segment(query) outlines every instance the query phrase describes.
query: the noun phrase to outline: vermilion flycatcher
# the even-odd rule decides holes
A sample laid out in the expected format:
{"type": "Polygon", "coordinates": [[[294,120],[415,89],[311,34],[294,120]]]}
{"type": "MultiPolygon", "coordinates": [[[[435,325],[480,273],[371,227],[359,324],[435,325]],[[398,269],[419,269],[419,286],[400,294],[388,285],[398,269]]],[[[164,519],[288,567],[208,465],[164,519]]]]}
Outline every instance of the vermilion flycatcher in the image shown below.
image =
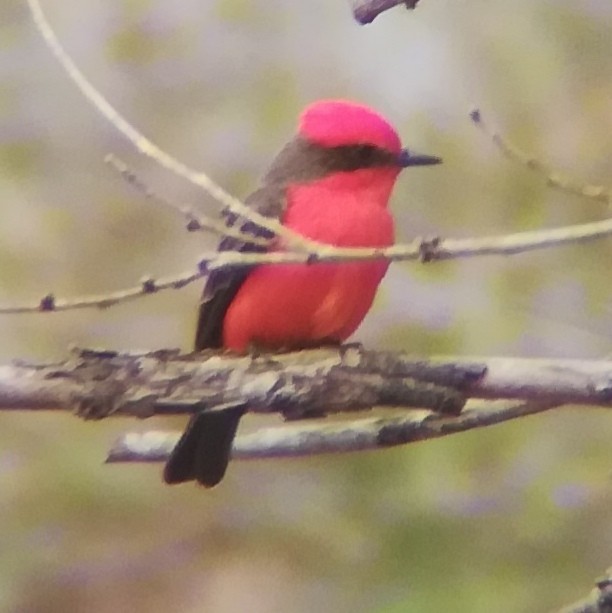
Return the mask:
{"type": "MultiPolygon", "coordinates": [[[[263,215],[280,219],[286,227],[316,241],[342,247],[386,247],[394,242],[393,220],[387,205],[398,174],[404,167],[438,164],[441,158],[416,154],[402,147],[396,131],[381,115],[364,105],[342,100],[313,102],[301,115],[297,135],[278,154],[257,190],[246,199],[246,204],[263,215]]],[[[200,306],[195,349],[221,348],[243,353],[250,347],[293,350],[342,342],[355,331],[371,307],[377,288],[389,265],[387,261],[258,266],[254,269],[215,270],[208,277],[200,306]]],[[[225,473],[238,423],[244,412],[243,405],[219,410],[206,410],[194,415],[165,467],[164,478],[169,484],[194,479],[209,488],[219,482],[225,473]]],[[[220,242],[219,249],[247,252],[266,251],[265,247],[227,236],[220,242]]],[[[228,225],[241,224],[242,233],[273,239],[270,232],[232,214],[225,214],[228,225]]],[[[282,242],[274,242],[272,249],[283,249],[282,242]]]]}

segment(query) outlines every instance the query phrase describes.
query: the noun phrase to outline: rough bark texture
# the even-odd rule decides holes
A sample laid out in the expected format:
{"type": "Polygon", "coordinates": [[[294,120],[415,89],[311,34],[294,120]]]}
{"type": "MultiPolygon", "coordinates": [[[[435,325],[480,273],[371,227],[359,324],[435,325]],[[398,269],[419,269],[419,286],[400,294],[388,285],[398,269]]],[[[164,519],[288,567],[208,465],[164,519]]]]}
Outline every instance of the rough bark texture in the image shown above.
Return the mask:
{"type": "Polygon", "coordinates": [[[573,403],[612,406],[612,361],[545,360],[493,358],[480,360],[418,359],[401,352],[369,351],[358,345],[346,345],[339,348],[327,348],[289,353],[240,356],[210,352],[182,355],[177,351],[167,350],[141,354],[122,354],[111,351],[74,350],[68,359],[59,363],[40,365],[21,363],[0,367],[0,410],[21,409],[71,409],[84,418],[97,419],[116,414],[146,417],[154,414],[191,413],[194,404],[214,406],[241,401],[248,402],[249,412],[278,413],[293,419],[315,415],[368,409],[375,406],[422,408],[453,415],[460,412],[467,398],[507,399],[558,404],[573,403]]]}
{"type": "Polygon", "coordinates": [[[76,350],[63,362],[43,365],[18,363],[0,368],[0,409],[70,409],[87,419],[99,419],[116,413],[145,417],[155,414],[189,413],[195,404],[213,406],[245,400],[251,412],[277,412],[294,419],[324,413],[364,410],[376,406],[419,407],[450,414],[459,414],[466,400],[463,390],[485,373],[486,365],[469,363],[462,364],[408,360],[400,354],[366,352],[355,344],[342,347],[281,354],[240,356],[211,352],[183,355],[171,350],[139,354],[121,354],[111,351],[76,350]]]}

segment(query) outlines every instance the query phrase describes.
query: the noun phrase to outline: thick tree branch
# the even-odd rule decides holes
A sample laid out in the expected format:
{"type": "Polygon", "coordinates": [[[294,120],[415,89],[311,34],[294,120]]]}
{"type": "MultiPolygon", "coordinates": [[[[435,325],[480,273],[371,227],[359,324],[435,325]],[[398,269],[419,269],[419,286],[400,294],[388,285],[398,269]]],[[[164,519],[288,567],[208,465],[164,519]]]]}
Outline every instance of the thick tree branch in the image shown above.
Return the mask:
{"type": "Polygon", "coordinates": [[[316,413],[330,413],[362,410],[375,406],[422,407],[457,415],[466,398],[517,400],[558,404],[572,403],[612,407],[612,361],[496,358],[478,359],[420,359],[401,352],[369,351],[358,345],[346,345],[298,352],[241,356],[211,352],[182,355],[177,351],[161,351],[143,354],[123,354],[111,351],[76,350],[62,363],[39,365],[17,363],[0,368],[0,409],[73,409],[86,418],[98,418],[118,414],[146,417],[155,414],[191,413],[195,402],[203,402],[212,406],[239,401],[248,403],[251,412],[278,412],[294,417],[316,413]]]}
{"type": "Polygon", "coordinates": [[[212,407],[238,401],[247,402],[251,412],[278,412],[292,418],[315,414],[362,410],[377,406],[423,407],[450,414],[458,414],[465,403],[464,390],[485,373],[485,364],[466,362],[461,363],[414,360],[400,354],[369,352],[356,345],[289,353],[239,356],[215,352],[181,355],[176,351],[162,351],[145,354],[121,354],[109,351],[74,350],[70,358],[60,363],[41,365],[18,363],[0,368],[0,410],[25,409],[72,409],[85,418],[100,418],[119,414],[145,417],[155,414],[191,413],[197,403],[212,407]]]}
{"type": "MultiPolygon", "coordinates": [[[[144,354],[121,354],[111,351],[75,350],[67,360],[54,364],[35,365],[20,363],[0,367],[0,410],[32,410],[49,409],[72,410],[88,420],[120,415],[147,417],[156,414],[188,414],[207,406],[211,410],[230,402],[244,402],[252,413],[279,413],[289,420],[385,407],[394,413],[350,422],[321,422],[263,430],[236,439],[235,457],[270,457],[377,448],[436,437],[496,423],[570,403],[612,407],[612,361],[545,360],[496,358],[474,360],[438,359],[418,359],[403,353],[369,351],[356,344],[335,348],[326,348],[292,353],[243,356],[214,353],[180,355],[178,351],[162,351],[144,354]],[[472,399],[462,411],[466,399],[472,399]]],[[[109,457],[111,461],[164,460],[175,443],[179,434],[151,432],[143,434],[130,434],[116,444],[109,457]]]]}

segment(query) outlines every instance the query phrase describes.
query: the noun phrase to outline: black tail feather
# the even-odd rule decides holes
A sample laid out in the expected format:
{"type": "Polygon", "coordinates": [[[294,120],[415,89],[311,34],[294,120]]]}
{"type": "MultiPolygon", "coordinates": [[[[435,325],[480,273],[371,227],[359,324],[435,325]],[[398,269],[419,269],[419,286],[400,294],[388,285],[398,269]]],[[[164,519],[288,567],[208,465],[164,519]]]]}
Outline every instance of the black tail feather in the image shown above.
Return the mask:
{"type": "Polygon", "coordinates": [[[226,471],[230,457],[232,445],[240,420],[247,408],[245,402],[240,402],[202,410],[191,417],[186,429],[171,454],[164,468],[164,481],[169,484],[175,484],[195,480],[206,487],[212,487],[221,481],[226,471]]]}

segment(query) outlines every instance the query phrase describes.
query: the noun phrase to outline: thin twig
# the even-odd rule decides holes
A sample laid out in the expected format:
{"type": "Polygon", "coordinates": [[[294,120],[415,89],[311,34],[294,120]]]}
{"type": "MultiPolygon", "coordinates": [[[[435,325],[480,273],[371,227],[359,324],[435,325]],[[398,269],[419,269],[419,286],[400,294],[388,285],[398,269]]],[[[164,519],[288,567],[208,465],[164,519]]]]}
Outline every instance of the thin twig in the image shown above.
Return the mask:
{"type": "Polygon", "coordinates": [[[303,264],[312,265],[323,262],[356,261],[383,259],[394,261],[422,260],[427,262],[490,255],[513,255],[539,249],[601,239],[612,235],[612,218],[607,220],[543,231],[534,231],[470,239],[416,239],[412,243],[384,248],[339,248],[327,245],[313,253],[291,252],[242,253],[233,251],[215,252],[203,255],[200,260],[197,272],[191,271],[158,280],[149,277],[136,286],[107,294],[87,296],[71,300],[57,300],[50,294],[42,297],[38,303],[0,307],[0,314],[12,314],[61,311],[94,307],[105,308],[149,294],[170,289],[179,289],[201,278],[213,270],[256,266],[260,265],[303,264]]]}
{"type": "MultiPolygon", "coordinates": [[[[612,219],[549,230],[524,232],[509,235],[467,239],[417,239],[407,245],[397,245],[384,249],[356,248],[342,248],[316,243],[287,230],[277,221],[261,216],[225,192],[204,174],[193,171],[159,149],[122,118],[85,78],[62,48],[44,17],[37,0],[28,0],[37,26],[45,40],[70,77],[93,105],[142,152],[150,156],[164,166],[203,188],[233,211],[286,239],[285,244],[292,250],[284,252],[252,253],[223,252],[205,255],[200,260],[197,272],[186,273],[159,281],[149,278],[135,287],[105,295],[58,301],[50,294],[44,297],[36,304],[0,308],[0,313],[21,313],[63,310],[92,307],[106,307],[147,294],[167,289],[182,287],[200,278],[210,271],[224,268],[256,266],[262,264],[312,264],[320,262],[369,260],[373,259],[433,261],[485,255],[509,255],[552,246],[589,241],[612,235],[612,219]]],[[[558,181],[550,183],[556,186],[569,185],[568,189],[588,197],[602,199],[609,198],[609,190],[558,181]]],[[[506,154],[532,167],[541,169],[535,162],[511,146],[497,134],[491,134],[495,141],[506,154]]],[[[482,127],[482,119],[478,111],[474,111],[471,118],[482,127]]],[[[233,235],[233,230],[224,230],[226,235],[233,235]]]]}
{"type": "Polygon", "coordinates": [[[353,15],[355,19],[359,24],[364,25],[371,23],[377,16],[386,11],[402,4],[408,9],[414,9],[420,0],[353,0],[353,15]]]}
{"type": "Polygon", "coordinates": [[[89,295],[69,300],[63,299],[56,299],[52,293],[45,295],[37,303],[0,307],[0,314],[22,314],[40,312],[54,312],[92,308],[105,309],[147,295],[170,289],[179,289],[200,279],[206,274],[201,271],[195,272],[191,271],[171,277],[165,277],[157,280],[150,277],[143,278],[139,284],[132,287],[100,295],[89,295]]]}
{"type": "Polygon", "coordinates": [[[429,262],[487,255],[514,255],[553,246],[559,246],[595,240],[612,236],[612,218],[601,221],[541,231],[529,231],[506,235],[496,235],[487,237],[460,239],[419,238],[408,244],[396,245],[386,248],[345,248],[328,246],[311,253],[281,252],[255,253],[222,252],[204,256],[200,261],[200,266],[207,270],[213,270],[244,266],[292,264],[314,264],[324,262],[358,261],[380,259],[395,261],[419,260],[429,262]]]}
{"type": "Polygon", "coordinates": [[[523,151],[510,142],[484,120],[480,109],[475,109],[469,114],[472,120],[493,142],[504,155],[510,159],[517,162],[542,175],[546,178],[547,185],[560,190],[608,204],[612,204],[612,191],[608,188],[580,182],[554,170],[536,158],[523,151]]]}
{"type": "Polygon", "coordinates": [[[127,164],[113,154],[108,154],[105,158],[105,162],[109,165],[132,187],[142,194],[145,198],[172,210],[178,213],[187,220],[187,229],[191,231],[206,230],[222,237],[229,237],[259,245],[266,246],[271,244],[270,240],[244,233],[235,228],[200,213],[196,213],[192,206],[178,204],[160,195],[147,186],[127,164]]]}
{"type": "Polygon", "coordinates": [[[161,149],[132,126],[93,86],[79,69],[61,45],[45,16],[37,0],[27,0],[35,24],[43,39],[68,76],[94,108],[133,144],[140,153],[149,157],[160,165],[202,189],[214,199],[232,212],[243,216],[280,237],[289,245],[300,250],[317,248],[319,244],[283,226],[278,220],[264,216],[251,209],[227,192],[203,172],[193,170],[161,149]]]}

